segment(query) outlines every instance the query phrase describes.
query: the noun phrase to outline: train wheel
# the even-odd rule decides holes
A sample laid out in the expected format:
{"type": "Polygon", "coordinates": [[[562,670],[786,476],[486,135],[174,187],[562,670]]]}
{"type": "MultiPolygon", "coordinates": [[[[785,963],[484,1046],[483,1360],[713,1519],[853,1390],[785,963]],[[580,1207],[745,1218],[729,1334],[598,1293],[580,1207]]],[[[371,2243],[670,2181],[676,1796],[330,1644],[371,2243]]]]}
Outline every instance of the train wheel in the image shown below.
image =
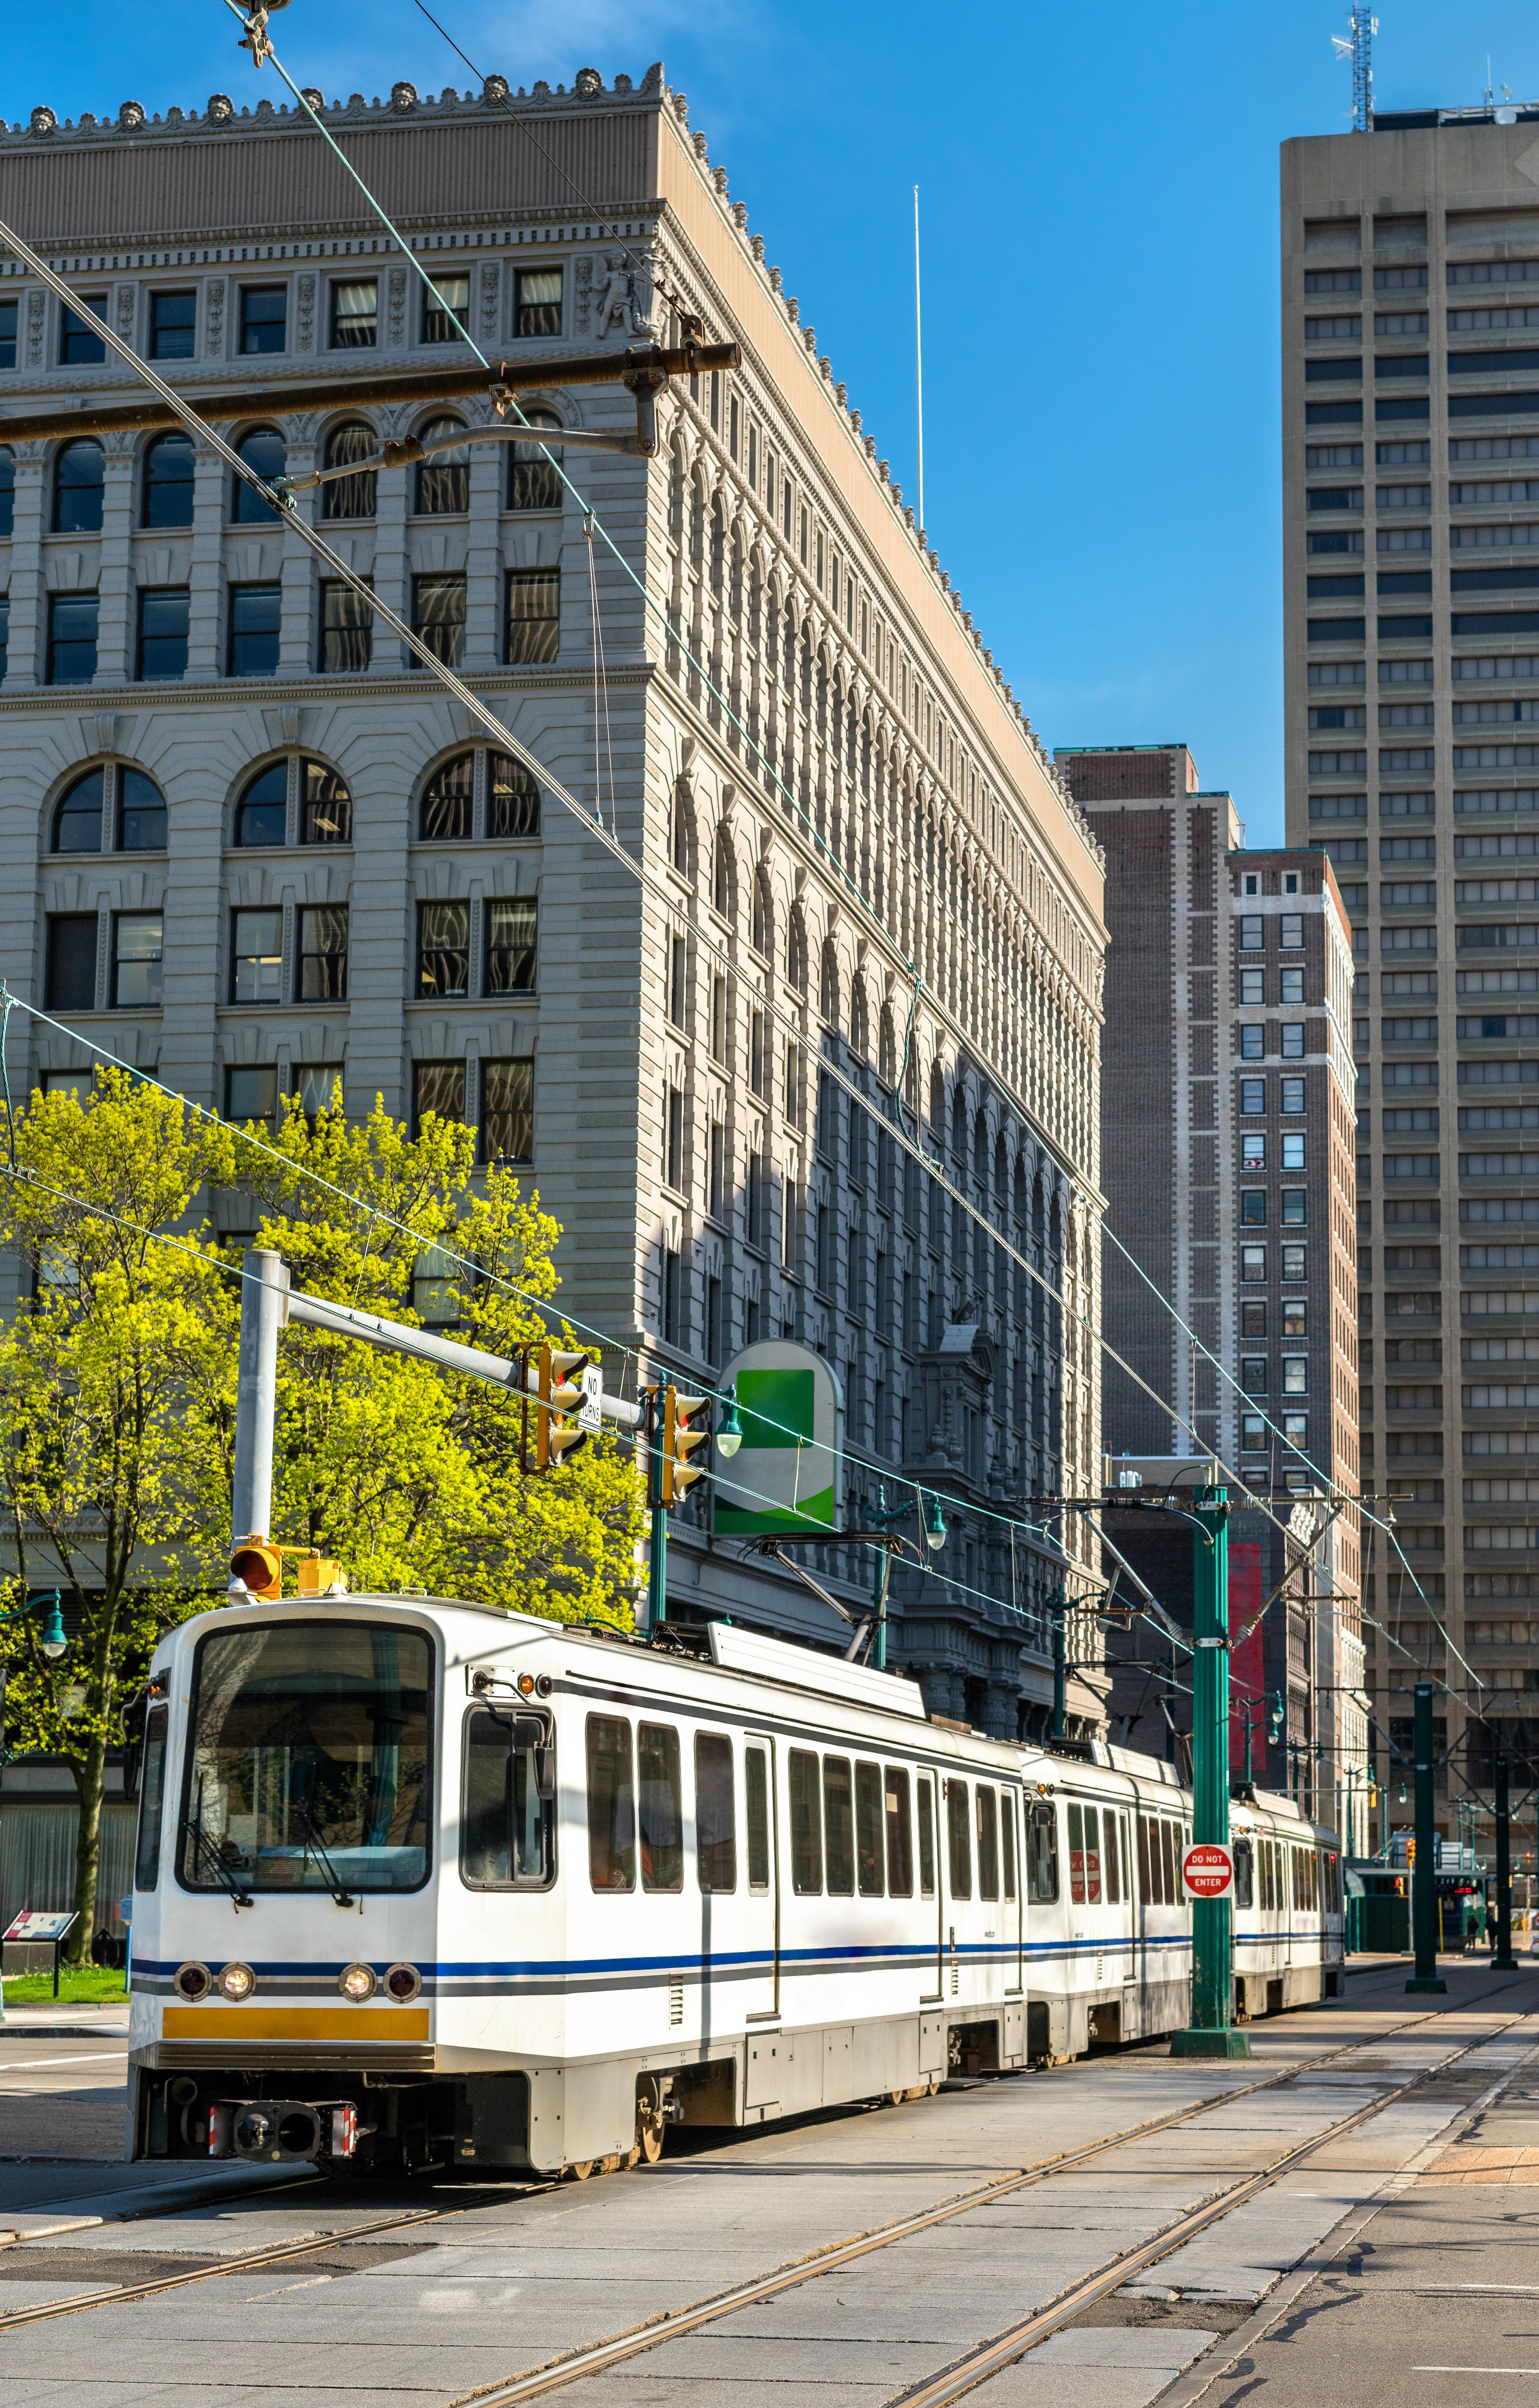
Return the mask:
{"type": "Polygon", "coordinates": [[[624,2153],[616,2153],[605,2157],[602,2160],[597,2162],[597,2171],[603,2175],[610,2175],[619,2171],[625,2161],[624,2153]]]}
{"type": "Polygon", "coordinates": [[[651,2166],[658,2162],[663,2153],[665,2128],[660,2119],[639,2109],[637,2126],[637,2141],[632,2161],[651,2166]]]}
{"type": "Polygon", "coordinates": [[[571,2163],[567,2170],[569,2179],[580,2182],[588,2180],[593,2173],[595,2161],[587,2160],[571,2163]]]}

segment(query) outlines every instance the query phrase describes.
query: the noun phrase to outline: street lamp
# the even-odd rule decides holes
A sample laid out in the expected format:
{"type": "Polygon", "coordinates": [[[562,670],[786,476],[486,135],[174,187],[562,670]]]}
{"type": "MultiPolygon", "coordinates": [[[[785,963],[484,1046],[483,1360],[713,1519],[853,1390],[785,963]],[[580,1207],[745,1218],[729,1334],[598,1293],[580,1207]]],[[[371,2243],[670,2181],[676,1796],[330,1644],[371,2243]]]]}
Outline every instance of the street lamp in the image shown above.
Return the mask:
{"type": "Polygon", "coordinates": [[[45,1607],[42,1635],[37,1641],[38,1651],[46,1658],[51,1661],[62,1657],[66,1651],[68,1643],[63,1622],[60,1589],[39,1593],[27,1597],[21,1607],[0,1617],[0,1622],[17,1621],[39,1605],[45,1607]]]}
{"type": "Polygon", "coordinates": [[[742,1432],[739,1416],[735,1385],[726,1392],[726,1412],[716,1432],[715,1440],[717,1452],[724,1460],[728,1460],[736,1455],[742,1443],[742,1432]]]}
{"type": "Polygon", "coordinates": [[[947,1533],[941,1500],[934,1493],[919,1492],[921,1499],[921,1512],[926,1543],[931,1552],[938,1551],[944,1542],[947,1533]]]}
{"type": "MultiPolygon", "coordinates": [[[[915,1489],[913,1496],[892,1507],[887,1506],[885,1484],[879,1484],[876,1505],[862,1498],[861,1510],[865,1521],[885,1533],[912,1513],[917,1501],[927,1548],[933,1553],[943,1544],[947,1534],[940,1498],[932,1493],[915,1489]]],[[[912,1542],[896,1541],[882,1546],[873,1586],[873,1603],[876,1624],[873,1655],[876,1669],[886,1669],[887,1600],[894,1547],[910,1547],[912,1542]]]]}

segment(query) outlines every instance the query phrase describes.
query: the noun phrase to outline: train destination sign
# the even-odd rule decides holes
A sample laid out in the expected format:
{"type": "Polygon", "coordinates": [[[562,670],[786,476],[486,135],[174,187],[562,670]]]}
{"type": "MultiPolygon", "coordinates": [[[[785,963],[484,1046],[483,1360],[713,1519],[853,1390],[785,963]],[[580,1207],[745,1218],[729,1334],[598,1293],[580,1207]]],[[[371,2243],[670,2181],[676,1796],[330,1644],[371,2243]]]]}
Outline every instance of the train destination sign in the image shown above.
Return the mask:
{"type": "Polygon", "coordinates": [[[1232,1853],[1227,1845],[1212,1842],[1196,1842],[1183,1852],[1181,1868],[1184,1892],[1187,1898],[1194,1899],[1214,1899],[1229,1895],[1233,1886],[1234,1865],[1232,1853]]]}

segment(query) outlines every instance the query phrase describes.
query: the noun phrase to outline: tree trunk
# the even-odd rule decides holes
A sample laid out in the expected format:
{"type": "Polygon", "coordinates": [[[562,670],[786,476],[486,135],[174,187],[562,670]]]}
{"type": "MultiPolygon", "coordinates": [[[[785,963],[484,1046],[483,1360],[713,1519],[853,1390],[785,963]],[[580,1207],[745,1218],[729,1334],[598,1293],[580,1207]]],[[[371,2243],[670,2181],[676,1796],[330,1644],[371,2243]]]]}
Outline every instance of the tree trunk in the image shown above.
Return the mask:
{"type": "Polygon", "coordinates": [[[100,1832],[107,1748],[105,1738],[93,1738],[82,1759],[72,1767],[79,1802],[74,1899],[78,1918],[64,1950],[65,1962],[77,1965],[88,1964],[95,1928],[100,1855],[100,1832]]]}

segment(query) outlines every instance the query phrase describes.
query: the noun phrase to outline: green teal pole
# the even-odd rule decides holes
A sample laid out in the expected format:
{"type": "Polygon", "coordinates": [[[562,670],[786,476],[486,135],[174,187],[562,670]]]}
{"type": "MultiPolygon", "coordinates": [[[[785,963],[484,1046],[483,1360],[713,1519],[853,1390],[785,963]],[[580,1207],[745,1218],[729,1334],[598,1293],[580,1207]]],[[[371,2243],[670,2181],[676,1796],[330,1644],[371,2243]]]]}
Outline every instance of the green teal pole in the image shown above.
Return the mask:
{"type": "Polygon", "coordinates": [[[1405,1986],[1408,1993],[1445,1994],[1446,1982],[1437,1974],[1438,1914],[1437,1881],[1437,1842],[1434,1825],[1434,1793],[1432,1690],[1431,1683],[1417,1683],[1414,1695],[1414,1735],[1416,1856],[1412,1884],[1412,1918],[1416,1970],[1405,1986]]]}
{"type": "Polygon", "coordinates": [[[1067,1598],[1061,1593],[1049,1600],[1053,1630],[1053,1713],[1051,1735],[1055,1740],[1063,1738],[1066,1711],[1066,1629],[1067,1598]]]}
{"type": "MultiPolygon", "coordinates": [[[[1203,1489],[1198,1500],[1194,1570],[1193,1660],[1193,1843],[1229,1846],[1229,1828],[1228,1495],[1224,1487],[1203,1489]]],[[[1192,2004],[1190,2028],[1172,2035],[1172,2056],[1249,2057],[1248,2035],[1233,2027],[1231,1897],[1192,1899],[1192,2004]]]]}
{"type": "Polygon", "coordinates": [[[658,1500],[661,1487],[660,1434],[658,1428],[658,1391],[654,1389],[645,1392],[643,1435],[646,1450],[648,1504],[650,1509],[648,1568],[648,1627],[654,1629],[667,1621],[666,1563],[668,1511],[658,1500]]]}
{"type": "Polygon", "coordinates": [[[1491,1961],[1493,1970],[1517,1970],[1512,1948],[1509,1767],[1506,1756],[1497,1756],[1494,1768],[1496,1924],[1496,1943],[1491,1961]]]}

